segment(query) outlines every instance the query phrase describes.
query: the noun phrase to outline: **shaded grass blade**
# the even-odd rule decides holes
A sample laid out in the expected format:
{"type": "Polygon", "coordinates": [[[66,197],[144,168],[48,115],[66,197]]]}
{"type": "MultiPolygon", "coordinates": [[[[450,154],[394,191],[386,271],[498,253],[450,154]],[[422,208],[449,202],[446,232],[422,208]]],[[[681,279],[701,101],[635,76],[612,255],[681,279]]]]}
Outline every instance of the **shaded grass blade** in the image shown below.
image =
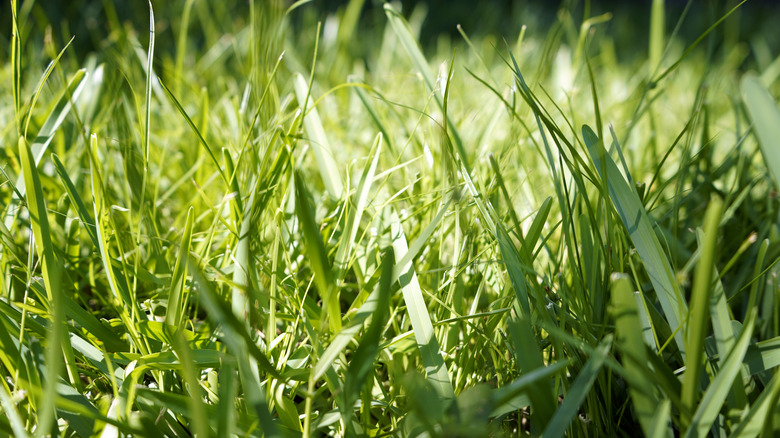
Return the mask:
{"type": "Polygon", "coordinates": [[[752,74],[746,74],[741,81],[741,90],[746,110],[753,124],[753,130],[757,138],[763,157],[776,185],[780,185],[780,148],[777,143],[780,136],[780,108],[770,92],[764,87],[759,78],[752,74]]]}

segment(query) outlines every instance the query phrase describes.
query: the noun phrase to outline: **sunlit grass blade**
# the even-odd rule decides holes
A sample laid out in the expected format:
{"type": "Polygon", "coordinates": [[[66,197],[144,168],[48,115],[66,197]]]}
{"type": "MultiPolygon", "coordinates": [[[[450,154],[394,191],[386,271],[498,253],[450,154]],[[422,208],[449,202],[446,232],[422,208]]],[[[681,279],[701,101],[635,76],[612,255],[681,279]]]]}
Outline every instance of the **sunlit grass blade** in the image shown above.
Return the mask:
{"type": "MultiPolygon", "coordinates": [[[[392,7],[390,3],[385,3],[384,6],[385,13],[390,24],[405,50],[422,76],[429,91],[440,108],[444,110],[444,103],[437,92],[433,73],[405,19],[392,7]]],[[[460,159],[467,172],[471,173],[471,168],[469,158],[455,124],[449,118],[445,112],[447,131],[452,138],[460,159]]]]}
{"type": "MultiPolygon", "coordinates": [[[[595,168],[608,185],[609,196],[644,265],[662,308],[671,328],[676,331],[684,322],[688,312],[686,303],[680,291],[669,261],[655,233],[651,222],[635,190],[627,184],[612,158],[608,156],[601,142],[591,128],[586,125],[582,127],[582,134],[595,168]]],[[[675,339],[679,350],[685,355],[686,346],[682,330],[678,330],[675,339]]]]}
{"type": "Polygon", "coordinates": [[[400,220],[395,212],[391,212],[390,230],[396,263],[396,269],[400,269],[401,274],[399,278],[404,300],[428,379],[433,385],[437,392],[438,396],[445,400],[451,400],[454,396],[454,391],[447,367],[441,354],[439,344],[434,333],[429,310],[425,302],[413,263],[409,261],[403,266],[398,267],[398,262],[404,259],[409,250],[406,238],[400,220]]]}
{"type": "Polygon", "coordinates": [[[379,159],[383,141],[383,137],[380,132],[376,138],[367,159],[366,166],[362,173],[355,192],[353,205],[350,209],[346,224],[346,229],[340,242],[336,253],[335,262],[335,267],[338,273],[338,283],[341,283],[348,267],[355,240],[364,211],[369,199],[369,194],[375,174],[379,159]]]}
{"type": "MultiPolygon", "coordinates": [[[[317,164],[326,189],[331,197],[337,200],[342,198],[343,186],[339,169],[334,158],[332,148],[324,129],[316,107],[305,108],[305,112],[303,116],[303,123],[307,133],[316,158],[317,164]]],[[[304,106],[310,96],[310,91],[306,82],[302,75],[298,74],[294,79],[295,90],[299,105],[304,106]]]]}
{"type": "Polygon", "coordinates": [[[188,264],[187,259],[189,254],[192,232],[194,217],[194,210],[191,206],[188,211],[184,229],[181,240],[179,253],[172,273],[165,318],[165,323],[178,327],[181,323],[187,303],[184,299],[185,286],[186,282],[186,269],[188,264]]]}

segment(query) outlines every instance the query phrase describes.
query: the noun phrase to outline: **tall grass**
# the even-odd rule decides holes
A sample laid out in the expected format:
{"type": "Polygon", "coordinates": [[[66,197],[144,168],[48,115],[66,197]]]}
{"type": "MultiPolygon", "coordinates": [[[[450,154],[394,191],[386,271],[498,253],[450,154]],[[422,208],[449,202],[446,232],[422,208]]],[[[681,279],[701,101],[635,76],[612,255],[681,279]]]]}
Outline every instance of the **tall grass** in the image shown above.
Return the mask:
{"type": "Polygon", "coordinates": [[[187,0],[164,5],[149,2],[148,22],[123,23],[107,1],[108,31],[97,52],[75,56],[69,41],[42,32],[43,5],[10,1],[12,31],[0,66],[0,122],[3,220],[0,226],[0,370],[0,434],[12,436],[637,436],[769,436],[779,433],[780,352],[778,189],[778,57],[758,38],[749,49],[721,26],[739,30],[739,8],[724,9],[692,39],[681,38],[692,3],[679,18],[670,16],[661,0],[648,5],[649,34],[634,60],[619,60],[611,31],[620,16],[590,14],[590,8],[560,10],[551,29],[533,29],[533,16],[517,35],[441,36],[435,51],[418,42],[426,8],[404,11],[390,2],[379,8],[354,0],[327,17],[303,2],[249,1],[248,16],[236,19],[219,3],[187,0]],[[372,17],[384,26],[366,27],[360,17],[372,17]]]}

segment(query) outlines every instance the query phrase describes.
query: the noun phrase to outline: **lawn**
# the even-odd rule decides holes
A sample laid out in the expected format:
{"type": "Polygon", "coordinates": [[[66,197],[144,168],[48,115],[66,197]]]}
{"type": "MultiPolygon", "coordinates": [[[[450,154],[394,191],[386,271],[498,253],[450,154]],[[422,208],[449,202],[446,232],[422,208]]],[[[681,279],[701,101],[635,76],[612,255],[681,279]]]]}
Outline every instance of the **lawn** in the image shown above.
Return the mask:
{"type": "Polygon", "coordinates": [[[771,2],[640,2],[630,7],[613,2],[565,1],[559,7],[514,3],[492,13],[455,2],[448,13],[465,19],[463,27],[446,24],[442,2],[294,2],[280,0],[135,2],[81,1],[72,6],[12,0],[2,5],[0,47],[0,374],[0,436],[35,437],[538,436],[754,437],[780,435],[780,194],[780,42],[775,35],[780,9],[771,2]]]}

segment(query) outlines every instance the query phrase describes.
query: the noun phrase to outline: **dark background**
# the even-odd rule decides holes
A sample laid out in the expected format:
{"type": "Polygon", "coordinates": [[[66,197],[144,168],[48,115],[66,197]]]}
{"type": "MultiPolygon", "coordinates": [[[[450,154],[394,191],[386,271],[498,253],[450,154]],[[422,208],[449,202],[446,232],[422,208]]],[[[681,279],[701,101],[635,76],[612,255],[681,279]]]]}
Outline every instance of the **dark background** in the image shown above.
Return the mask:
{"type": "MultiPolygon", "coordinates": [[[[615,38],[617,54],[628,56],[637,52],[637,47],[646,48],[651,0],[624,1],[612,0],[579,1],[575,0],[548,1],[476,0],[431,0],[425,1],[401,0],[403,14],[408,16],[415,7],[425,4],[428,12],[422,29],[421,42],[426,49],[433,48],[439,35],[448,33],[456,41],[459,37],[455,26],[460,23],[471,37],[490,34],[511,40],[517,37],[521,25],[528,25],[528,36],[544,35],[556,19],[557,12],[562,6],[570,10],[577,26],[581,23],[585,9],[590,8],[589,17],[608,12],[614,13],[606,31],[615,38]]],[[[107,39],[112,19],[135,27],[141,41],[147,40],[142,34],[148,26],[148,8],[146,0],[40,0],[33,3],[29,20],[24,24],[26,35],[41,35],[49,23],[56,47],[62,47],[71,36],[76,36],[72,49],[79,58],[102,47],[107,39]]],[[[749,42],[758,38],[765,40],[773,58],[780,54],[780,0],[748,0],[732,18],[730,29],[736,29],[738,39],[749,42]]],[[[195,12],[190,22],[190,43],[197,45],[208,44],[208,33],[230,32],[248,20],[249,0],[220,0],[225,6],[214,9],[210,0],[196,0],[196,9],[212,14],[213,24],[212,29],[201,29],[195,12]]],[[[733,0],[692,0],[691,8],[680,31],[680,36],[690,43],[707,28],[738,2],[733,0]]],[[[156,49],[162,53],[175,51],[175,40],[170,28],[178,25],[185,0],[155,0],[154,5],[158,32],[156,49]]],[[[319,0],[305,5],[292,13],[292,32],[303,32],[302,25],[310,26],[312,14],[321,20],[345,7],[347,1],[319,0]]],[[[366,0],[360,22],[361,32],[380,35],[386,23],[381,0],[366,0]]],[[[8,60],[11,20],[10,2],[5,1],[0,12],[0,60],[8,60]]],[[[667,35],[672,31],[687,2],[683,0],[666,0],[667,35]]],[[[273,1],[289,6],[290,0],[257,0],[256,4],[273,1]]]]}

